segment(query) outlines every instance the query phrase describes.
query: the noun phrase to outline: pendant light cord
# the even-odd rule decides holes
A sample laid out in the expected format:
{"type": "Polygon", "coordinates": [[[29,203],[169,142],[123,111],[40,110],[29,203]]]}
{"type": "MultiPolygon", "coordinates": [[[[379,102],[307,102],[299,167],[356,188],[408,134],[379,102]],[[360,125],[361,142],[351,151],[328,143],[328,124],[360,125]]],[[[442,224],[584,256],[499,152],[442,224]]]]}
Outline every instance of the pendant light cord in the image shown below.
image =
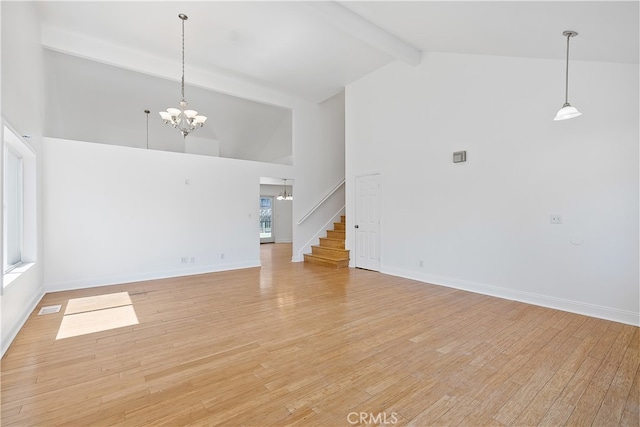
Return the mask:
{"type": "Polygon", "coordinates": [[[568,90],[569,72],[568,67],[569,69],[569,40],[572,34],[568,34],[567,37],[567,44],[566,65],[566,74],[565,79],[566,77],[565,94],[565,104],[568,104],[568,90]]]}
{"type": "Polygon", "coordinates": [[[148,110],[144,110],[144,111],[146,115],[146,147],[148,150],[149,146],[149,115],[150,111],[148,110]]]}

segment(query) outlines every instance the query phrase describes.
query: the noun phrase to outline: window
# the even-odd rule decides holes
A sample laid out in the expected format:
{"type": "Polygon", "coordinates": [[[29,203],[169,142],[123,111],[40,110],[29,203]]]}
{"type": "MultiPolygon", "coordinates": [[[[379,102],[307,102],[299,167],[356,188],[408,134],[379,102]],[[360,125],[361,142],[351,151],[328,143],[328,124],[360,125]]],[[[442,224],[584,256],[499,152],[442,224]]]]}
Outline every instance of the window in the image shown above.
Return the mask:
{"type": "Polygon", "coordinates": [[[275,241],[275,237],[273,231],[273,197],[269,196],[260,196],[260,243],[271,243],[275,241]]]}
{"type": "Polygon", "coordinates": [[[3,276],[2,286],[6,287],[31,267],[35,263],[37,251],[36,162],[36,152],[28,141],[19,136],[5,125],[2,129],[3,154],[2,167],[3,229],[3,276]]]}
{"type": "Polygon", "coordinates": [[[4,177],[4,255],[4,273],[10,271],[22,262],[23,230],[23,212],[24,208],[23,199],[24,180],[23,179],[23,160],[21,155],[17,153],[7,144],[5,150],[4,177]]]}

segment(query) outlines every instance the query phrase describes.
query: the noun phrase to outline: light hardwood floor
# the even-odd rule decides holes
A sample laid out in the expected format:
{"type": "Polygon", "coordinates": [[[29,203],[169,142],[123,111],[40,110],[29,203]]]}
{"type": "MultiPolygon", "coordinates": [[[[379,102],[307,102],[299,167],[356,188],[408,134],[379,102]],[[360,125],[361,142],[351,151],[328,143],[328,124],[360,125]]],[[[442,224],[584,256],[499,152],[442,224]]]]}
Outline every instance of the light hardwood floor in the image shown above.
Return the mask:
{"type": "Polygon", "coordinates": [[[263,268],[258,268],[57,293],[46,295],[38,307],[63,303],[61,313],[31,317],[2,360],[2,426],[62,425],[71,426],[122,425],[326,425],[347,426],[361,422],[385,425],[552,425],[639,426],[639,328],[627,325],[436,286],[362,270],[336,269],[290,262],[291,245],[262,245],[263,268]],[[128,291],[138,318],[138,325],[55,340],[68,299],[128,291]]]}

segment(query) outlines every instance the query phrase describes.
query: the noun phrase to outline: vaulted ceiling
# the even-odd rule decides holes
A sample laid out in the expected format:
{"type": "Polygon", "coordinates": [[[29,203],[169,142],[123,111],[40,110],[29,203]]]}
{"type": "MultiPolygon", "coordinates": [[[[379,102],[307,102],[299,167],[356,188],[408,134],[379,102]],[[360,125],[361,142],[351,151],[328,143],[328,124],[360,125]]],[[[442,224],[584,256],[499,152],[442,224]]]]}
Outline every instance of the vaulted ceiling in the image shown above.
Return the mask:
{"type": "Polygon", "coordinates": [[[180,60],[180,21],[176,15],[183,12],[189,16],[186,26],[186,60],[189,67],[220,69],[243,75],[318,101],[328,98],[356,79],[397,58],[386,46],[383,35],[392,36],[425,53],[432,51],[558,59],[565,55],[562,31],[569,29],[580,32],[572,47],[572,59],[581,60],[639,63],[638,1],[355,1],[333,2],[267,1],[134,2],[128,1],[81,1],[65,2],[47,1],[40,3],[43,24],[50,32],[45,32],[44,44],[54,43],[46,37],[52,32],[63,32],[176,61],[180,60]]]}
{"type": "MultiPolygon", "coordinates": [[[[209,70],[260,84],[319,103],[341,91],[346,85],[395,60],[401,60],[415,66],[430,51],[553,59],[564,59],[566,46],[561,32],[568,29],[580,32],[571,45],[571,60],[606,61],[638,64],[639,51],[639,1],[345,1],[341,2],[263,1],[139,1],[44,1],[38,3],[42,26],[43,45],[50,50],[79,56],[103,64],[112,64],[109,51],[118,50],[132,56],[141,55],[175,65],[175,80],[180,78],[181,41],[179,13],[187,14],[185,44],[186,78],[198,70],[209,70]],[[83,50],[75,46],[93,46],[83,50]]],[[[146,95],[153,112],[172,106],[178,101],[179,85],[170,86],[171,93],[162,93],[162,101],[150,93],[160,93],[159,83],[146,95]]],[[[110,87],[139,87],[130,74],[93,66],[93,76],[107,72],[110,87]]],[[[288,112],[253,105],[246,108],[254,112],[263,109],[270,117],[258,130],[264,134],[267,128],[276,130],[288,112]]],[[[206,88],[188,88],[187,99],[190,93],[203,104],[189,103],[207,115],[224,108],[209,104],[206,88]]],[[[242,133],[242,137],[223,150],[240,153],[254,148],[231,147],[257,138],[250,131],[228,130],[228,135],[242,133]]],[[[76,67],[78,62],[61,56],[50,55],[50,62],[58,75],[64,75],[67,67],[76,67]]],[[[222,155],[224,131],[212,126],[201,134],[205,138],[220,138],[222,155]]],[[[68,105],[56,105],[60,111],[72,108],[68,105]]],[[[59,90],[66,91],[72,86],[59,86],[59,90]]],[[[227,123],[234,122],[229,113],[227,123]]],[[[127,64],[114,64],[127,69],[127,64]]],[[[104,105],[107,110],[116,106],[104,105]]]]}

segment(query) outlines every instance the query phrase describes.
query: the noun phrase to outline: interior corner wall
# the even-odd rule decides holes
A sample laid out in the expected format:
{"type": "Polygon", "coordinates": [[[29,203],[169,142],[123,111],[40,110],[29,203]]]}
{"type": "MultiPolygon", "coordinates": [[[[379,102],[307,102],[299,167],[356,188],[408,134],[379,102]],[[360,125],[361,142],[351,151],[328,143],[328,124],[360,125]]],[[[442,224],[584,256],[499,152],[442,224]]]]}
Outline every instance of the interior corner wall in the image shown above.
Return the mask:
{"type": "Polygon", "coordinates": [[[290,111],[282,120],[275,131],[266,143],[261,151],[260,156],[256,158],[258,161],[271,162],[281,164],[292,164],[292,114],[290,111]]]}
{"type": "MultiPolygon", "coordinates": [[[[638,65],[571,61],[570,100],[584,115],[572,120],[556,122],[551,120],[564,101],[564,61],[436,53],[429,53],[417,68],[395,62],[346,87],[346,120],[347,217],[354,215],[354,176],[373,171],[382,173],[381,270],[386,273],[636,325],[640,324],[639,265],[639,150],[638,65]],[[452,152],[467,150],[467,162],[453,164],[452,152]],[[550,224],[550,215],[562,215],[562,224],[550,224]]],[[[353,245],[353,233],[348,229],[347,248],[353,245]]]]}
{"type": "Polygon", "coordinates": [[[45,287],[47,292],[259,266],[259,181],[261,176],[286,176],[291,174],[291,167],[207,156],[160,151],[50,138],[45,138],[44,162],[45,241],[45,287]]]}
{"type": "Polygon", "coordinates": [[[1,16],[2,47],[1,51],[2,105],[2,121],[20,135],[30,135],[29,144],[36,154],[36,238],[35,263],[31,268],[2,289],[1,302],[1,345],[0,350],[3,355],[43,295],[42,206],[41,174],[42,168],[41,149],[43,122],[43,58],[40,37],[39,19],[35,2],[10,2],[2,1],[0,5],[2,11],[1,16]]]}
{"type": "MultiPolygon", "coordinates": [[[[307,111],[308,117],[313,117],[313,122],[306,122],[306,130],[314,139],[302,140],[294,146],[295,167],[299,172],[295,184],[295,196],[293,209],[294,238],[292,261],[303,261],[303,254],[311,251],[310,245],[318,244],[318,235],[323,235],[325,226],[331,223],[338,214],[343,213],[345,202],[343,188],[336,192],[301,224],[297,224],[310,211],[333,189],[345,179],[345,93],[341,92],[317,105],[313,114],[307,111]]],[[[294,133],[296,130],[296,115],[294,111],[294,133]]]]}

